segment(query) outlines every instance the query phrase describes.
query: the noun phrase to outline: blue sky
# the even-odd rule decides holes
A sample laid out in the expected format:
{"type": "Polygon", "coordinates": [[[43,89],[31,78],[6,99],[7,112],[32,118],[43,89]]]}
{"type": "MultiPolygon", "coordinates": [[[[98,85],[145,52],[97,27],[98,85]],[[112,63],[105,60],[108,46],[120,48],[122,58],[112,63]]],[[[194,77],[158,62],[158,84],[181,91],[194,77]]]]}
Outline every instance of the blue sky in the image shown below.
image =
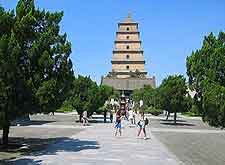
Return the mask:
{"type": "MultiPolygon", "coordinates": [[[[71,57],[73,61],[75,74],[90,75],[92,79],[100,83],[101,77],[111,71],[111,65],[110,61],[112,56],[112,50],[118,22],[123,20],[131,11],[133,19],[139,23],[141,33],[142,45],[144,49],[144,54],[146,61],[146,69],[150,76],[155,75],[159,86],[162,79],[172,74],[186,74],[186,64],[185,66],[186,57],[191,54],[192,50],[200,48],[203,38],[211,32],[218,34],[219,31],[225,31],[225,0],[190,0],[186,1],[178,0],[125,0],[65,0],[61,1],[57,0],[36,0],[35,3],[40,8],[44,8],[51,11],[64,11],[64,16],[61,23],[62,31],[68,33],[68,39],[72,44],[72,52],[71,57]]],[[[7,9],[15,8],[17,0],[0,0],[0,4],[7,9]]]]}

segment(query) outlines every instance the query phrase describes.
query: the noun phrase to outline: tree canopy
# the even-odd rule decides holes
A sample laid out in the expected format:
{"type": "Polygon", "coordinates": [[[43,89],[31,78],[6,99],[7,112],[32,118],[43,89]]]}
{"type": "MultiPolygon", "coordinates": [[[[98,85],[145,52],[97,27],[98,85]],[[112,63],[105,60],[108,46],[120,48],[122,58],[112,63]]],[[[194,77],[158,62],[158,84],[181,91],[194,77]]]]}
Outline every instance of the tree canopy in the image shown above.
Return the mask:
{"type": "Polygon", "coordinates": [[[6,11],[2,8],[0,8],[0,85],[0,99],[1,97],[0,112],[4,118],[3,127],[3,143],[7,144],[8,129],[11,121],[20,116],[40,112],[48,112],[53,111],[62,104],[66,97],[66,94],[69,90],[73,77],[72,62],[69,58],[71,51],[71,43],[67,41],[67,37],[66,34],[60,34],[60,28],[59,24],[63,16],[63,12],[58,12],[52,13],[44,10],[36,9],[33,0],[19,0],[15,11],[6,11]]]}
{"type": "Polygon", "coordinates": [[[157,89],[155,89],[148,85],[145,85],[147,86],[143,86],[145,87],[140,89],[135,89],[132,94],[132,96],[131,96],[133,100],[137,103],[139,103],[140,100],[143,100],[145,106],[149,107],[152,106],[156,107],[158,102],[157,103],[158,94],[157,96],[158,92],[157,89]]]}
{"type": "Polygon", "coordinates": [[[98,95],[96,95],[98,91],[98,87],[96,83],[97,82],[93,82],[90,77],[84,77],[80,75],[79,75],[77,79],[74,80],[74,88],[70,99],[73,107],[75,108],[78,113],[79,114],[81,115],[83,111],[88,111],[88,115],[90,115],[97,107],[98,99],[98,95]]]}
{"type": "MultiPolygon", "coordinates": [[[[191,89],[196,92],[195,98],[195,102],[201,114],[202,114],[203,120],[209,122],[209,124],[216,126],[223,126],[219,119],[224,117],[223,113],[218,113],[216,108],[219,104],[223,105],[223,102],[221,102],[221,99],[216,99],[215,97],[223,96],[223,89],[225,85],[225,33],[220,31],[218,37],[214,36],[212,32],[204,38],[202,47],[191,54],[187,59],[186,66],[187,64],[187,74],[189,78],[189,84],[191,89]],[[214,98],[216,102],[211,102],[214,98]],[[212,103],[214,104],[212,107],[212,103]]],[[[220,106],[220,112],[222,110],[220,106]]]]}
{"type": "Polygon", "coordinates": [[[87,77],[79,75],[78,78],[74,79],[73,88],[69,98],[68,99],[71,104],[76,110],[80,116],[80,120],[81,120],[81,116],[83,112],[83,111],[87,111],[89,116],[93,114],[93,112],[95,112],[99,110],[99,108],[103,106],[106,100],[107,100],[111,97],[114,97],[118,95],[118,92],[116,91],[111,87],[103,85],[98,86],[96,82],[92,81],[90,77],[87,77]]]}
{"type": "Polygon", "coordinates": [[[184,77],[180,75],[173,75],[175,76],[170,76],[162,81],[162,83],[159,88],[160,102],[161,109],[167,110],[170,113],[174,113],[174,121],[176,124],[176,118],[177,112],[181,112],[184,111],[185,101],[186,96],[187,92],[187,88],[184,77]]]}

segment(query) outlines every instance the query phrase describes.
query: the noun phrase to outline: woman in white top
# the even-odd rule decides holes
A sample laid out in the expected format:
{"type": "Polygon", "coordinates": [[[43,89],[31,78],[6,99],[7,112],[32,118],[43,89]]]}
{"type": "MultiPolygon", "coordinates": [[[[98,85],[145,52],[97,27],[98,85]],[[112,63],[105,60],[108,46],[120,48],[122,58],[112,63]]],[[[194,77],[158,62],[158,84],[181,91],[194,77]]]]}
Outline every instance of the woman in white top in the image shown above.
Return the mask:
{"type": "Polygon", "coordinates": [[[88,123],[87,111],[84,111],[82,115],[82,119],[83,123],[84,126],[89,124],[88,123]]]}
{"type": "Polygon", "coordinates": [[[147,139],[145,127],[146,125],[145,120],[146,120],[144,116],[144,112],[140,112],[140,116],[141,114],[140,119],[138,123],[139,130],[138,131],[138,135],[136,136],[139,136],[141,132],[141,130],[144,134],[144,139],[147,139]]]}
{"type": "Polygon", "coordinates": [[[134,123],[134,114],[133,110],[129,110],[129,120],[133,126],[134,123]]]}

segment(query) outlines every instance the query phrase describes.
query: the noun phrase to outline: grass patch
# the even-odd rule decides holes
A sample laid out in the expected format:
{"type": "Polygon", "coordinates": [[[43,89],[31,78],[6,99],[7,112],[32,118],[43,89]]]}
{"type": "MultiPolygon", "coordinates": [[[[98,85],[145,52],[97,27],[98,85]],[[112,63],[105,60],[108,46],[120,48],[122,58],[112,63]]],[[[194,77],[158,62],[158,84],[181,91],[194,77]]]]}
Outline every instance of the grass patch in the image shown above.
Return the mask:
{"type": "Polygon", "coordinates": [[[55,111],[61,113],[66,113],[73,112],[74,108],[70,105],[66,106],[63,106],[60,108],[55,111]]]}
{"type": "Polygon", "coordinates": [[[200,115],[192,112],[182,112],[182,115],[190,117],[202,117],[200,115]]]}

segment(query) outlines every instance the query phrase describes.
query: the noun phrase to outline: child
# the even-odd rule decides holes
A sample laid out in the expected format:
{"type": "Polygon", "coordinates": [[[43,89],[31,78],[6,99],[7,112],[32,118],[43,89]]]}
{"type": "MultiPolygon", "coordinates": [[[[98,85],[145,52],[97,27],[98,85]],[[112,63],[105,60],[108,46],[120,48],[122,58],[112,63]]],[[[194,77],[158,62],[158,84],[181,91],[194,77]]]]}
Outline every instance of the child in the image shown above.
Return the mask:
{"type": "Polygon", "coordinates": [[[121,123],[121,113],[119,110],[116,114],[116,118],[115,127],[116,129],[115,136],[117,136],[117,132],[119,131],[121,137],[122,132],[121,131],[122,126],[121,123]]]}

